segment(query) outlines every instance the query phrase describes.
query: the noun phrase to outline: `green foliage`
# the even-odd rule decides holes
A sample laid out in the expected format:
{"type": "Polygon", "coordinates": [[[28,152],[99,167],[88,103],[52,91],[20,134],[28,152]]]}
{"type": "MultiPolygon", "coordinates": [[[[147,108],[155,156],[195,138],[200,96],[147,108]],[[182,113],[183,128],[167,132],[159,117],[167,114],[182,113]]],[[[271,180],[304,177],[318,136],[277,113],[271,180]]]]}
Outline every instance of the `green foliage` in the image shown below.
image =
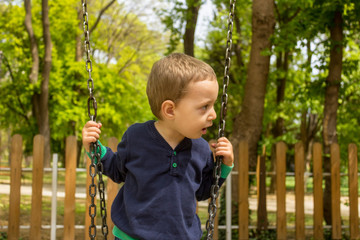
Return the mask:
{"type": "MultiPolygon", "coordinates": [[[[165,48],[165,38],[161,33],[147,28],[146,24],[140,21],[136,15],[126,12],[123,5],[117,3],[104,14],[98,26],[91,34],[91,41],[93,52],[92,61],[95,95],[98,106],[98,120],[104,124],[102,138],[113,136],[120,138],[125,129],[132,123],[145,121],[153,118],[147,102],[145,92],[147,76],[153,63],[158,60],[165,48]]],[[[50,6],[49,18],[52,43],[52,65],[49,86],[49,106],[52,152],[63,152],[65,136],[77,135],[80,141],[82,127],[88,119],[87,112],[87,103],[88,93],[87,84],[88,74],[85,68],[85,60],[75,61],[76,37],[83,34],[80,28],[82,20],[78,19],[77,9],[81,9],[81,2],[67,0],[59,2],[49,2],[50,6]]],[[[0,3],[0,48],[8,62],[8,66],[2,60],[0,66],[0,89],[3,95],[0,106],[0,128],[11,128],[13,133],[19,133],[23,135],[27,155],[32,153],[32,137],[38,132],[37,124],[32,111],[32,96],[40,91],[42,60],[44,52],[41,17],[41,0],[32,1],[32,23],[39,47],[40,62],[39,79],[36,84],[30,83],[29,78],[32,62],[30,50],[30,42],[24,24],[25,10],[21,3],[15,4],[11,1],[7,3],[0,3]]],[[[102,7],[101,3],[94,2],[89,8],[90,12],[90,29],[102,7]]]]}
{"type": "Polygon", "coordinates": [[[4,240],[8,239],[7,234],[6,232],[0,232],[0,240],[4,240]]]}
{"type": "MultiPolygon", "coordinates": [[[[233,49],[237,47],[241,49],[241,55],[235,55],[231,57],[230,80],[228,91],[229,98],[228,101],[226,123],[226,136],[231,136],[233,129],[233,121],[241,109],[242,97],[244,93],[244,86],[246,78],[246,66],[249,59],[250,49],[251,27],[249,23],[251,16],[251,1],[243,0],[236,3],[241,7],[236,7],[236,15],[240,18],[242,28],[238,30],[236,24],[233,25],[233,49]],[[240,31],[240,35],[236,33],[240,31]]],[[[214,4],[216,5],[218,12],[211,23],[211,31],[209,31],[205,45],[203,49],[201,49],[202,54],[197,55],[211,66],[212,66],[217,76],[220,88],[218,102],[215,106],[219,118],[221,103],[220,104],[221,99],[224,75],[224,70],[226,47],[228,27],[227,18],[228,20],[229,10],[228,1],[215,1],[214,4]]],[[[206,137],[209,139],[213,139],[217,138],[218,130],[217,131],[218,124],[214,124],[214,126],[206,137]]]]}
{"type": "Polygon", "coordinates": [[[360,89],[359,85],[360,81],[360,63],[359,58],[360,52],[359,45],[354,42],[355,41],[350,40],[348,45],[350,50],[344,54],[343,71],[343,75],[342,82],[339,95],[339,102],[337,132],[341,150],[342,159],[347,159],[347,145],[350,143],[359,143],[360,139],[359,134],[357,134],[360,130],[360,121],[358,107],[360,103],[360,89]]]}
{"type": "Polygon", "coordinates": [[[165,27],[165,30],[170,31],[170,36],[166,55],[171,53],[175,51],[179,47],[184,31],[186,20],[186,10],[187,6],[183,1],[173,0],[167,0],[167,2],[172,7],[165,7],[157,11],[157,13],[165,27]]]}

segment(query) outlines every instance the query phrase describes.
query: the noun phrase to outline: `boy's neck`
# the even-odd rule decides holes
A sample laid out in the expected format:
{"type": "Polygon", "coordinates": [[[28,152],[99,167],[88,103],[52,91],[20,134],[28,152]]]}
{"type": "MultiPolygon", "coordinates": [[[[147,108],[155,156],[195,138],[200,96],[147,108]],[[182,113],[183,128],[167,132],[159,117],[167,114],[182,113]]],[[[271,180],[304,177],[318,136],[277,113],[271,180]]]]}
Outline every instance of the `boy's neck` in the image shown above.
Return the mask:
{"type": "Polygon", "coordinates": [[[185,137],[181,135],[175,130],[171,127],[171,124],[166,121],[160,120],[159,120],[155,122],[155,127],[159,133],[172,148],[175,149],[178,145],[184,138],[185,137]]]}

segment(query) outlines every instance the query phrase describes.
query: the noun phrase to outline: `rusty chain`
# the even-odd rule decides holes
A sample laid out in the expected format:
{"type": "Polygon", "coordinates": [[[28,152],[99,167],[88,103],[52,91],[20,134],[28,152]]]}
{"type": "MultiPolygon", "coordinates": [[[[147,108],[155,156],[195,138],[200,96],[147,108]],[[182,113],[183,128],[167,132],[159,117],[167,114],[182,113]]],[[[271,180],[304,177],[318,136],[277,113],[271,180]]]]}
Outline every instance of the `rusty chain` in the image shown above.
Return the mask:
{"type": "MultiPolygon", "coordinates": [[[[223,91],[221,99],[221,105],[220,120],[219,127],[218,138],[225,136],[225,119],[227,110],[227,106],[228,98],[227,90],[229,83],[229,72],[231,60],[230,58],[232,45],[232,40],[233,20],[235,8],[235,4],[236,0],[230,0],[230,9],[228,19],[228,27],[226,48],[225,61],[225,68],[223,82],[223,91]]],[[[216,216],[217,210],[216,200],[219,195],[219,181],[221,174],[221,165],[223,158],[222,156],[217,156],[214,168],[213,176],[215,180],[211,188],[210,198],[211,197],[208,209],[209,217],[206,223],[207,236],[207,240],[212,240],[214,232],[214,221],[216,216]]]]}
{"type": "MultiPolygon", "coordinates": [[[[91,183],[89,186],[89,195],[91,198],[91,203],[89,207],[89,215],[91,218],[91,223],[89,227],[89,233],[90,239],[96,239],[96,225],[95,221],[96,213],[97,212],[95,203],[96,199],[97,186],[95,184],[95,178],[97,173],[99,178],[98,185],[99,192],[100,198],[100,211],[102,219],[102,232],[105,239],[107,239],[108,231],[108,227],[106,222],[107,214],[106,210],[105,193],[105,184],[103,180],[103,166],[101,160],[101,149],[98,141],[90,144],[90,153],[91,163],[89,167],[89,174],[91,177],[91,183]]],[[[90,41],[90,36],[88,19],[87,4],[87,0],[82,0],[84,36],[85,35],[84,45],[86,56],[86,70],[89,75],[87,82],[87,87],[89,91],[89,97],[87,102],[88,108],[88,115],[91,121],[96,121],[97,113],[97,104],[96,100],[94,96],[94,83],[91,75],[92,71],[92,67],[90,41]]]]}

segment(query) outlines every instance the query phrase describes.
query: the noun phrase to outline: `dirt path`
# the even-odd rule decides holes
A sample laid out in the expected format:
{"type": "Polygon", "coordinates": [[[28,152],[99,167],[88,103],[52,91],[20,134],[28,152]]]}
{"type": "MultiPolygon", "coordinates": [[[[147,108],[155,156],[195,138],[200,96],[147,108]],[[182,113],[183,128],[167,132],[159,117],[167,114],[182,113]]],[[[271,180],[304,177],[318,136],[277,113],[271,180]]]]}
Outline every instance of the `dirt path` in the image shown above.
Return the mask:
{"type": "MultiPolygon", "coordinates": [[[[295,213],[295,195],[289,192],[286,196],[286,212],[295,213]]],[[[304,202],[305,202],[304,207],[305,214],[312,215],[314,207],[313,200],[313,195],[306,195],[304,202]]],[[[349,211],[348,201],[349,203],[348,197],[341,197],[341,217],[349,217],[349,211]]],[[[276,211],[276,195],[267,195],[267,211],[276,211]]],[[[249,195],[249,208],[252,210],[257,210],[257,200],[256,195],[249,195]]],[[[86,198],[86,193],[84,187],[77,187],[75,195],[76,198],[86,198]]],[[[0,184],[0,194],[9,194],[10,190],[10,184],[0,184]]],[[[31,186],[21,186],[21,195],[31,195],[31,186]]],[[[48,196],[48,197],[52,196],[51,186],[44,186],[43,191],[43,196],[48,196]]],[[[57,197],[63,198],[65,195],[64,190],[62,186],[58,186],[57,197]]],[[[207,201],[202,201],[204,202],[200,202],[200,206],[207,206],[207,201]]],[[[360,208],[360,197],[359,199],[359,210],[360,208]]]]}

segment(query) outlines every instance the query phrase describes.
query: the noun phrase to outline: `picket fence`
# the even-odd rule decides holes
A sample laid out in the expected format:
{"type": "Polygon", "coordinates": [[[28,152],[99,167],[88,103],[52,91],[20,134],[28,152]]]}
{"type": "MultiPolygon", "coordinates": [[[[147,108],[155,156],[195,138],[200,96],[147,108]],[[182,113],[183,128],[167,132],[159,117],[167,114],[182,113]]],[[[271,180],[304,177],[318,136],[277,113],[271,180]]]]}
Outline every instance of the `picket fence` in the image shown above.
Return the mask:
{"type": "MultiPolygon", "coordinates": [[[[56,214],[56,183],[53,182],[53,191],[55,188],[55,195],[52,206],[52,226],[42,226],[42,194],[44,169],[43,164],[44,140],[43,136],[37,134],[34,138],[33,151],[33,159],[32,196],[29,239],[41,239],[41,230],[45,228],[51,228],[51,240],[55,238],[57,228],[63,228],[63,239],[75,239],[75,206],[77,141],[75,136],[66,137],[65,164],[65,192],[63,225],[57,225],[53,223],[56,214]]],[[[358,202],[358,169],[357,148],[355,144],[349,144],[348,149],[348,170],[349,206],[350,210],[349,221],[349,226],[341,226],[340,199],[340,150],[338,144],[331,144],[331,175],[332,195],[332,222],[331,227],[332,239],[342,239],[342,228],[349,227],[350,239],[359,239],[358,202]]],[[[215,220],[215,228],[214,239],[218,239],[219,229],[226,229],[227,234],[232,229],[238,229],[239,239],[249,239],[249,229],[267,229],[266,223],[259,223],[255,226],[249,226],[249,176],[248,161],[249,157],[247,142],[239,142],[239,160],[238,169],[233,171],[238,177],[239,198],[238,203],[238,216],[239,224],[231,227],[231,218],[227,217],[227,226],[218,226],[218,219],[215,220]]],[[[10,164],[10,185],[8,226],[0,226],[0,229],[7,229],[8,240],[19,239],[20,233],[20,211],[22,160],[22,136],[14,135],[11,141],[10,164]]],[[[277,239],[287,239],[286,200],[286,194],[285,177],[290,174],[286,172],[286,157],[287,147],[284,142],[278,142],[276,146],[276,201],[277,205],[276,220],[276,231],[277,239]]],[[[302,143],[298,141],[295,145],[295,215],[295,239],[305,239],[305,229],[309,226],[305,226],[304,199],[305,195],[304,186],[305,165],[304,150],[302,143]]],[[[323,190],[322,186],[323,176],[327,174],[322,172],[322,147],[320,143],[315,143],[313,147],[313,196],[314,202],[313,239],[324,239],[323,210],[323,190]]],[[[266,210],[265,157],[259,155],[256,174],[257,180],[258,219],[262,219],[266,210]]],[[[107,179],[107,223],[109,227],[109,234],[108,239],[113,239],[111,232],[113,224],[110,218],[110,208],[119,188],[117,184],[107,179]]],[[[86,210],[84,231],[85,239],[89,239],[89,227],[91,220],[86,210]]],[[[108,146],[115,151],[118,141],[115,137],[109,139],[108,146]]],[[[85,208],[89,209],[91,201],[88,193],[85,208]]],[[[87,187],[91,182],[91,177],[87,175],[87,187]]],[[[56,179],[57,169],[55,169],[52,176],[56,179]]],[[[99,228],[96,234],[101,235],[99,228]]],[[[88,159],[87,166],[91,163],[88,159]]]]}

